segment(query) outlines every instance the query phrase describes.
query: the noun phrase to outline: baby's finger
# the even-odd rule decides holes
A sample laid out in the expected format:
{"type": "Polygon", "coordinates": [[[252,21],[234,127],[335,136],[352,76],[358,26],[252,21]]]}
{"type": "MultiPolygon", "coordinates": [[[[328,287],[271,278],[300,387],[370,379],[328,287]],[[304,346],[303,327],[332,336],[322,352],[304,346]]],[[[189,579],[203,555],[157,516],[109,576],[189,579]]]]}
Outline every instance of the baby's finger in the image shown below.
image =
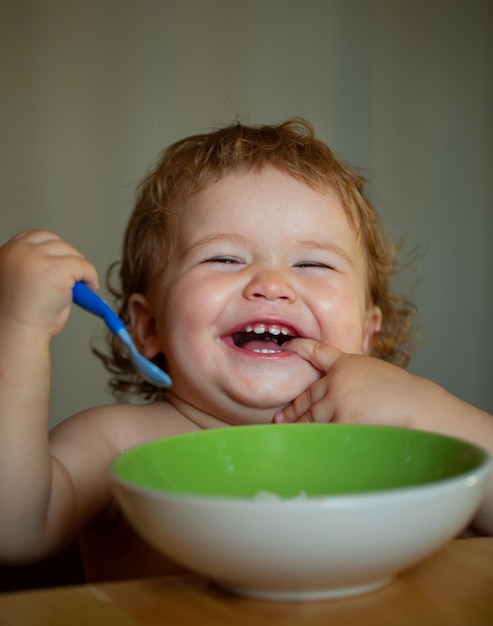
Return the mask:
{"type": "Polygon", "coordinates": [[[324,344],[312,339],[304,338],[295,338],[284,344],[282,349],[294,352],[304,359],[311,363],[317,369],[323,372],[328,372],[332,366],[344,353],[338,349],[328,345],[324,344]]]}
{"type": "Polygon", "coordinates": [[[291,404],[275,413],[274,418],[274,423],[291,423],[297,421],[313,422],[318,421],[331,421],[332,413],[328,396],[328,391],[325,380],[321,379],[314,384],[309,389],[298,396],[291,404]]]}

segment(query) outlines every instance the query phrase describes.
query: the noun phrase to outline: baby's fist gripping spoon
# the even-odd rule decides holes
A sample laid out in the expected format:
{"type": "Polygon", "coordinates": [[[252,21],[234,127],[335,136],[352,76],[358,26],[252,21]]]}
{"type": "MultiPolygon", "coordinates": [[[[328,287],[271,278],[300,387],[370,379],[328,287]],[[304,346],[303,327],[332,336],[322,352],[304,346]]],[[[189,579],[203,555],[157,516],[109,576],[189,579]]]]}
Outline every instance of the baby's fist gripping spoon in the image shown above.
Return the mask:
{"type": "Polygon", "coordinates": [[[75,283],[73,290],[73,301],[82,308],[102,318],[105,322],[108,328],[115,334],[119,336],[128,351],[130,359],[135,368],[147,382],[156,386],[163,387],[170,387],[172,382],[168,375],[153,363],[140,354],[132,340],[122,321],[105,301],[81,281],[75,283]]]}

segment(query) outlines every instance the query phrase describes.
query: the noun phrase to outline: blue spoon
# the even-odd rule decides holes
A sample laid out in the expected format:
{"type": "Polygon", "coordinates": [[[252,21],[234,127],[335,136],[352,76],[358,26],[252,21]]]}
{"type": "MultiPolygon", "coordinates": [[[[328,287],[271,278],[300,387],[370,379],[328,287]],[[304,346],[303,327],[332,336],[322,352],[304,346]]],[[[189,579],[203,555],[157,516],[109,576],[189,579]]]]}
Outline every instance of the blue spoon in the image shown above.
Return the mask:
{"type": "Polygon", "coordinates": [[[82,308],[102,318],[105,322],[108,328],[114,333],[119,336],[128,351],[131,362],[144,379],[151,384],[161,387],[170,387],[172,384],[170,377],[162,370],[149,360],[139,353],[122,321],[105,301],[86,285],[81,281],[74,283],[73,292],[73,301],[82,308]]]}

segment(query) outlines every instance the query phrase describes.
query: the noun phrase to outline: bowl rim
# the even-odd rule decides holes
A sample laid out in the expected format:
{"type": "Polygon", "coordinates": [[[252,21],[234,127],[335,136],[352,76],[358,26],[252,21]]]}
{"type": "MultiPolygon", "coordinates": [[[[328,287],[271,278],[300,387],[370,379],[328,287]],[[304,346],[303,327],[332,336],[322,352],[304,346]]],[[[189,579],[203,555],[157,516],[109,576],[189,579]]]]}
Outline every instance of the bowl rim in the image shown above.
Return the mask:
{"type": "MultiPolygon", "coordinates": [[[[190,492],[177,492],[155,487],[147,487],[117,474],[117,466],[126,455],[165,440],[204,436],[218,429],[210,429],[185,433],[154,439],[138,444],[120,452],[112,459],[109,469],[110,480],[115,486],[125,488],[143,495],[150,495],[163,501],[174,502],[212,503],[226,507],[230,505],[263,508],[277,508],[281,506],[283,510],[332,508],[346,508],[354,506],[373,505],[378,501],[397,500],[399,495],[407,499],[412,498],[434,497],[437,493],[444,494],[465,487],[473,487],[482,483],[485,491],[487,478],[493,471],[493,455],[485,448],[477,444],[461,438],[434,432],[417,429],[411,429],[428,437],[451,440],[465,444],[481,453],[483,458],[477,466],[451,477],[439,478],[431,482],[343,494],[287,497],[278,496],[272,499],[264,499],[253,496],[241,496],[207,495],[190,492]]],[[[361,424],[304,423],[300,424],[259,424],[235,426],[230,428],[253,429],[269,427],[274,428],[334,427],[363,430],[368,428],[375,429],[408,431],[412,430],[404,427],[361,424]]]]}

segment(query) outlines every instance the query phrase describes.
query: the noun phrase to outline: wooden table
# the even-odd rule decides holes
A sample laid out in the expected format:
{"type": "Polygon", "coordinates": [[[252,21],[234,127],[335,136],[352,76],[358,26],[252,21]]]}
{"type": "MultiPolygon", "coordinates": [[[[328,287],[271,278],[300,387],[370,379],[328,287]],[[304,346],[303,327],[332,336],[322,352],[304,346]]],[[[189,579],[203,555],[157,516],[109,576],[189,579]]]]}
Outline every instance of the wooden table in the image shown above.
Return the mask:
{"type": "Polygon", "coordinates": [[[56,588],[0,594],[0,626],[126,626],[147,625],[274,626],[278,624],[316,626],[332,624],[339,626],[441,626],[493,626],[493,538],[456,539],[428,560],[401,575],[386,588],[364,596],[319,602],[277,602],[254,600],[229,595],[203,579],[195,576],[145,579],[121,582],[56,588]]]}

